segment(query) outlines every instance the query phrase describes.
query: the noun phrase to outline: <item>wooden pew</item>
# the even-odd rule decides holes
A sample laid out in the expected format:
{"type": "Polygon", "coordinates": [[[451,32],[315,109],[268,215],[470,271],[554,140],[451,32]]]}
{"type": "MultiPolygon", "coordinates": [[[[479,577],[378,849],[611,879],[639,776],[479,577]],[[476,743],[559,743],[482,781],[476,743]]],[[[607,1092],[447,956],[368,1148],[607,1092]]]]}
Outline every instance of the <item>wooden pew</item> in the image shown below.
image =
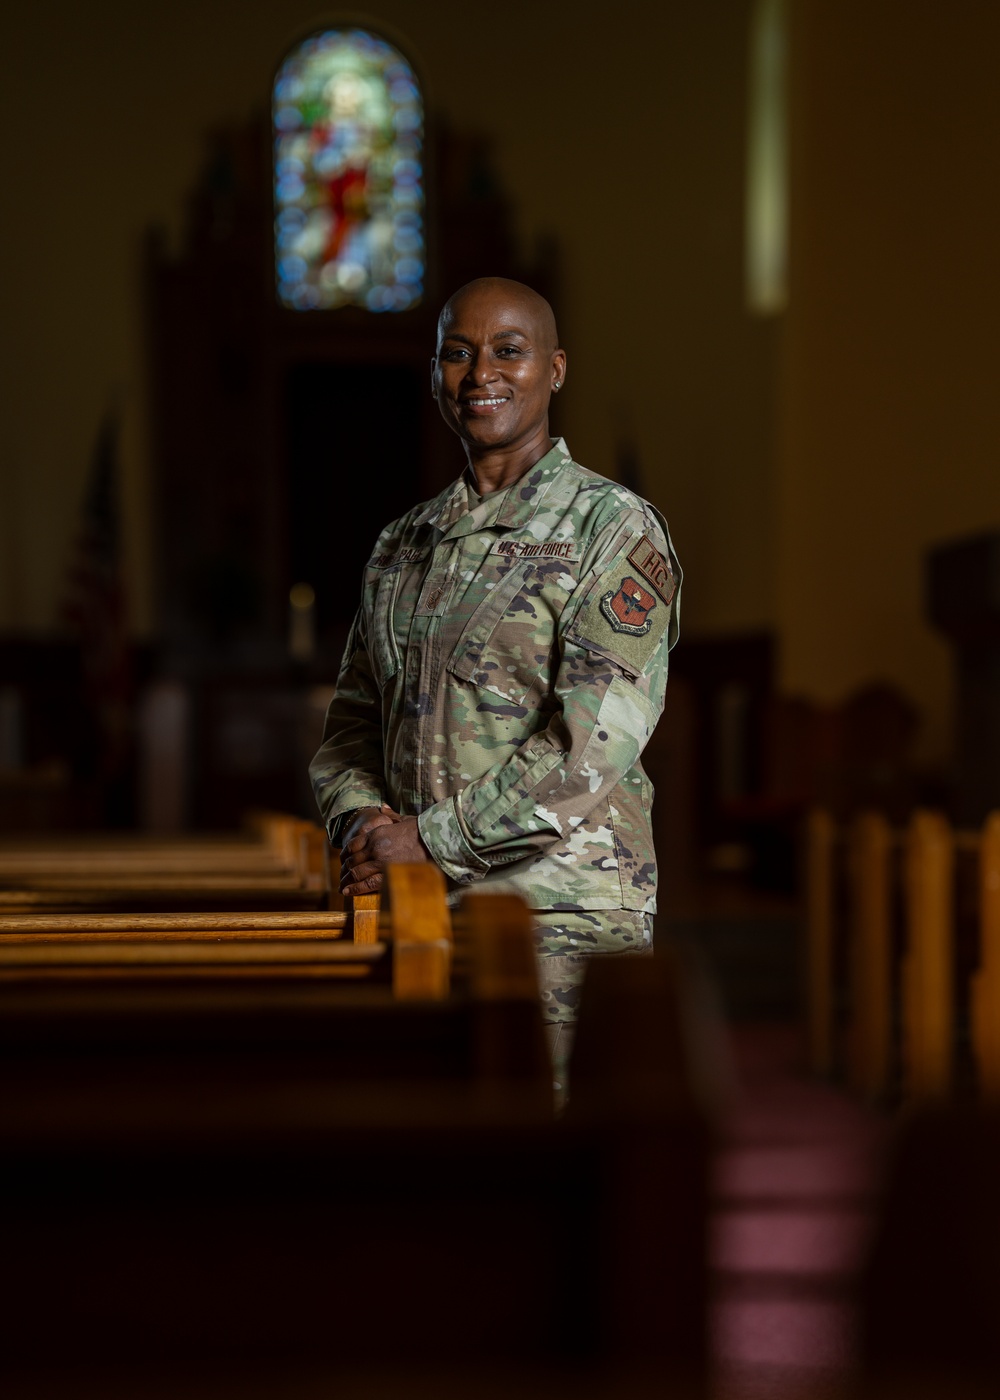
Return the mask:
{"type": "Polygon", "coordinates": [[[121,833],[25,840],[8,838],[0,843],[0,910],[91,910],[152,911],[166,909],[261,909],[338,907],[340,902],[330,878],[325,831],[316,824],[271,812],[251,814],[245,832],[237,835],[167,838],[121,833]]]}
{"type": "Polygon", "coordinates": [[[283,969],[304,975],[352,975],[375,963],[385,946],[377,943],[356,944],[351,937],[351,913],[340,911],[303,911],[270,913],[60,914],[0,914],[0,982],[89,978],[104,976],[209,975],[214,971],[279,974],[283,969]]]}
{"type": "Polygon", "coordinates": [[[851,825],[847,838],[847,857],[850,894],[849,935],[849,994],[850,1006],[848,1082],[857,1093],[872,1102],[885,1102],[896,1087],[896,1074],[893,1009],[895,964],[893,926],[894,869],[892,864],[899,848],[886,818],[881,813],[861,813],[851,825]]]}
{"type": "Polygon", "coordinates": [[[860,1336],[863,1370],[861,1395],[876,1400],[932,1400],[945,1396],[961,1400],[989,1400],[996,1395],[1000,1366],[1000,1198],[1000,1118],[996,1110],[942,1103],[925,1105],[901,1117],[886,1174],[878,1223],[860,1298],[860,1336]]]}
{"type": "Polygon", "coordinates": [[[968,1091],[973,1058],[980,1090],[992,1096],[1000,1086],[1000,1050],[995,1039],[1000,1003],[1000,954],[998,950],[997,858],[1000,818],[995,813],[980,832],[954,831],[940,814],[917,811],[904,832],[893,832],[879,814],[862,814],[842,836],[825,813],[813,819],[808,847],[807,945],[814,991],[807,1003],[814,1068],[830,1068],[836,1063],[839,1030],[835,1008],[842,997],[848,1005],[847,1068],[851,1086],[869,1098],[886,1101],[900,1091],[910,1103],[932,1101],[968,1091]],[[841,983],[839,946],[849,940],[846,985],[841,983]],[[965,1037],[966,1006],[971,1024],[971,1053],[965,1037]]]}
{"type": "Polygon", "coordinates": [[[955,1057],[954,837],[946,820],[936,813],[916,812],[908,828],[904,858],[904,887],[906,918],[906,948],[902,969],[902,1003],[903,1065],[907,1098],[922,1100],[946,1097],[953,1085],[955,1057]]]}
{"type": "MultiPolygon", "coordinates": [[[[58,913],[27,911],[0,913],[0,983],[109,977],[253,976],[362,977],[379,966],[392,942],[391,977],[395,996],[440,999],[448,994],[453,961],[453,922],[446,903],[444,879],[434,865],[393,866],[388,876],[392,913],[383,915],[378,895],[346,899],[344,910],[260,912],[58,913]]],[[[521,902],[493,899],[487,901],[480,944],[488,947],[496,921],[515,917],[526,927],[521,902]]],[[[459,922],[462,929],[476,921],[475,911],[459,922]]],[[[475,899],[467,908],[478,911],[475,899]]]]}
{"type": "MultiPolygon", "coordinates": [[[[473,944],[466,963],[477,993],[445,1003],[383,1001],[380,1034],[398,1041],[395,1083],[358,1061],[380,1049],[375,1035],[345,1067],[370,989],[351,989],[356,1016],[339,1042],[329,1000],[296,1003],[297,1054],[273,1057],[280,1035],[254,1039],[247,1028],[266,1029],[259,1008],[221,1031],[245,1071],[236,1083],[213,1077],[202,1039],[187,1037],[194,1064],[180,1083],[161,1059],[148,1005],[138,1008],[132,1028],[150,1031],[144,1052],[130,1063],[135,1098],[88,1098],[72,1112],[5,1114],[0,1121],[0,1177],[17,1208],[5,1237],[5,1266],[17,1283],[8,1313],[7,1369],[62,1394],[68,1375],[106,1397],[167,1394],[210,1376],[207,1395],[253,1395],[263,1376],[285,1395],[312,1393],[461,1396],[519,1393],[602,1398],[670,1393],[699,1400],[705,1390],[705,1123],[695,1100],[681,976],[668,959],[606,959],[587,981],[579,1030],[578,1101],[561,1125],[537,1112],[527,1088],[538,1079],[524,1019],[476,1011],[530,1007],[540,1036],[531,947],[515,905],[506,905],[507,933],[490,944],[475,938],[487,915],[488,899],[471,897],[463,919],[473,944]],[[449,1059],[463,1038],[479,1062],[474,1092],[445,1093],[449,1059]],[[437,1068],[428,1053],[427,1028],[447,1029],[434,1007],[469,1018],[437,1068]],[[399,1044],[410,1041],[411,1071],[398,1077],[399,1044]],[[353,1078],[352,1093],[337,1094],[337,1071],[353,1078]]],[[[79,1062],[80,1043],[64,1023],[53,1078],[79,1062]]],[[[50,1054],[57,1018],[37,1030],[50,1054]]],[[[0,1016],[0,1054],[10,1047],[10,1022],[0,1016]]]]}
{"type": "Polygon", "coordinates": [[[346,911],[124,914],[120,913],[0,913],[0,988],[32,983],[185,981],[211,979],[376,979],[392,983],[396,997],[442,997],[448,995],[452,933],[441,877],[437,875],[423,895],[440,927],[433,942],[428,942],[427,917],[414,919],[414,899],[401,906],[403,937],[393,938],[392,919],[380,917],[378,896],[346,901],[346,911]],[[387,956],[391,940],[394,956],[387,956]]]}
{"type": "Polygon", "coordinates": [[[973,984],[971,1015],[973,1045],[981,1090],[985,1098],[995,1104],[1000,1102],[1000,811],[989,817],[983,829],[979,865],[979,893],[981,914],[980,965],[973,984]]]}
{"type": "MultiPolygon", "coordinates": [[[[373,1355],[402,1395],[415,1366],[436,1377],[434,1393],[482,1393],[483,1366],[513,1368],[506,1385],[538,1365],[550,1396],[552,1365],[572,1378],[567,1393],[609,1395],[661,1384],[664,1365],[700,1395],[704,1368],[704,1127],[676,1068],[655,1070],[677,1047],[670,1039],[645,1050],[646,1081],[668,1086],[646,1106],[621,1088],[622,1052],[639,1022],[620,994],[590,1016],[580,1077],[582,1104],[564,1132],[551,1124],[551,1076],[540,1022],[528,913],[519,902],[472,895],[449,921],[434,867],[390,870],[390,908],[272,914],[23,914],[0,923],[0,1075],[6,1091],[0,1134],[0,1175],[20,1207],[5,1243],[6,1265],[19,1282],[6,1361],[36,1377],[46,1319],[59,1319],[60,1353],[98,1382],[101,1396],[148,1391],[149,1368],[221,1366],[245,1396],[270,1358],[288,1348],[323,1375],[368,1374],[373,1355]],[[568,1317],[552,1320],[553,1269],[559,1288],[576,1299],[568,1317]],[[639,1293],[656,1323],[637,1337],[632,1301],[639,1293]],[[345,1278],[362,1312],[337,1305],[337,1287],[345,1278]],[[389,1278],[398,1307],[374,1306],[389,1278]]],[[[662,1026],[676,1019],[668,978],[644,1012],[662,1026]]]]}
{"type": "Polygon", "coordinates": [[[244,1006],[248,992],[258,1004],[299,995],[310,1005],[325,1004],[342,1016],[339,982],[370,985],[368,1001],[354,1002],[362,1015],[391,1001],[430,1002],[469,999],[482,1007],[512,1000],[537,1002],[530,913],[521,900],[506,896],[470,895],[455,922],[447,908],[444,877],[434,865],[392,866],[386,875],[391,909],[380,918],[378,897],[365,897],[360,939],[353,900],[346,911],[251,914],[0,914],[0,1015],[26,1015],[43,1007],[46,988],[84,1024],[144,997],[143,1004],[162,1017],[180,1019],[191,1004],[223,1013],[229,1005],[244,1006]],[[368,936],[373,923],[381,937],[372,943],[368,936]]]}
{"type": "MultiPolygon", "coordinates": [[[[286,1004],[296,993],[314,1007],[319,997],[343,1022],[345,1011],[338,983],[366,984],[374,989],[367,1001],[350,1001],[350,1013],[364,1016],[385,1004],[387,994],[395,1001],[443,1001],[456,994],[476,1002],[484,1064],[490,1060],[488,1022],[499,1014],[498,1003],[531,1003],[530,1016],[538,1016],[530,914],[522,901],[507,896],[469,896],[457,922],[458,948],[441,872],[430,865],[392,867],[387,874],[391,910],[380,917],[378,896],[347,900],[347,910],[244,914],[0,914],[0,1015],[44,1010],[40,988],[57,993],[58,1016],[71,1011],[84,1026],[141,1004],[153,1015],[177,1020],[193,1004],[205,1011],[206,984],[210,987],[212,1015],[246,1003],[246,981],[253,983],[253,997],[286,1004]]],[[[545,1061],[538,1034],[527,1032],[539,1074],[545,1061]]]]}
{"type": "Polygon", "coordinates": [[[805,843],[805,904],[806,941],[805,956],[805,997],[808,1061],[814,1073],[825,1076],[832,1073],[835,1061],[835,996],[834,959],[836,914],[835,907],[835,853],[836,831],[832,817],[824,809],[812,809],[807,816],[805,843]]]}

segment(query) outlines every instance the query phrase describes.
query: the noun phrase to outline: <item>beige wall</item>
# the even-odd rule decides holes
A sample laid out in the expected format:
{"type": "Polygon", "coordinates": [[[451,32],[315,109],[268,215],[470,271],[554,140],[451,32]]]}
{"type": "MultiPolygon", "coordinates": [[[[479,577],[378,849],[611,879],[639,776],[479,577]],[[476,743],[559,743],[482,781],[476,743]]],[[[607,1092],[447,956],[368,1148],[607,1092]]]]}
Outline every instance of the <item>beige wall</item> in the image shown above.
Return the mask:
{"type": "MultiPolygon", "coordinates": [[[[613,474],[615,416],[622,405],[634,425],[648,494],[668,513],[689,578],[684,615],[689,626],[719,630],[767,624],[772,614],[770,478],[774,326],[745,316],[741,283],[746,0],[692,0],[664,7],[624,0],[609,12],[513,0],[501,11],[427,5],[424,0],[382,0],[370,15],[397,30],[423,69],[430,104],[460,126],[495,133],[497,160],[527,248],[539,233],[554,233],[563,249],[561,319],[571,367],[559,424],[585,464],[613,474]]],[[[0,25],[8,67],[0,92],[5,187],[16,212],[4,221],[3,334],[15,353],[3,380],[3,485],[0,489],[0,627],[50,627],[97,422],[110,393],[119,391],[126,407],[125,484],[130,594],[135,627],[149,626],[139,247],[143,229],[156,221],[176,231],[212,123],[239,122],[267,99],[272,67],[291,38],[322,18],[310,0],[176,0],[171,5],[137,7],[129,0],[57,1],[8,13],[0,25]]]]}
{"type": "MultiPolygon", "coordinates": [[[[996,362],[999,106],[994,97],[1000,9],[970,0],[952,4],[793,0],[791,301],[783,324],[746,315],[742,282],[747,0],[691,0],[658,8],[623,0],[603,23],[578,9],[513,1],[502,14],[452,11],[417,0],[383,0],[371,13],[401,34],[424,72],[429,103],[458,126],[490,132],[524,245],[549,232],[561,243],[561,319],[571,367],[558,422],[584,463],[613,474],[616,415],[624,408],[634,427],[649,496],[668,513],[686,571],[685,630],[715,633],[777,625],[785,686],[829,701],[880,675],[902,686],[927,709],[926,752],[940,755],[948,745],[948,650],[921,621],[920,564],[927,544],[1000,523],[996,362]]],[[[139,10],[125,0],[59,1],[5,16],[0,128],[8,202],[0,296],[8,363],[0,382],[0,627],[50,627],[96,426],[110,393],[126,402],[125,489],[133,622],[149,627],[139,240],[151,222],[177,230],[211,124],[241,121],[266,100],[272,67],[287,43],[318,17],[302,0],[191,0],[139,10]]]]}
{"type": "Polygon", "coordinates": [[[996,55],[1000,50],[1000,8],[968,0],[949,5],[797,0],[793,33],[791,292],[786,331],[777,518],[777,611],[785,686],[833,700],[867,678],[886,677],[907,690],[926,710],[925,754],[935,758],[948,750],[950,660],[947,647],[922,621],[921,566],[928,545],[1000,524],[1000,395],[998,365],[1000,210],[1000,103],[997,99],[996,55]]]}

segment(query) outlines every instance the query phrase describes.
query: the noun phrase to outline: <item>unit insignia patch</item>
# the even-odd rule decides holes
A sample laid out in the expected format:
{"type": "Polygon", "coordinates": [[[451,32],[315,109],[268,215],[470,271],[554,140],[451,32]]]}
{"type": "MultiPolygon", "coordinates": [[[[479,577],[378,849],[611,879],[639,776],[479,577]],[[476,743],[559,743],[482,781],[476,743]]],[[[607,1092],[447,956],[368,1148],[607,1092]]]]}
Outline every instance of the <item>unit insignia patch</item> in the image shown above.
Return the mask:
{"type": "Polygon", "coordinates": [[[639,584],[635,578],[627,576],[621,579],[620,586],[605,593],[600,600],[601,611],[614,630],[636,636],[644,636],[649,632],[651,625],[651,612],[657,605],[657,599],[639,584]]]}

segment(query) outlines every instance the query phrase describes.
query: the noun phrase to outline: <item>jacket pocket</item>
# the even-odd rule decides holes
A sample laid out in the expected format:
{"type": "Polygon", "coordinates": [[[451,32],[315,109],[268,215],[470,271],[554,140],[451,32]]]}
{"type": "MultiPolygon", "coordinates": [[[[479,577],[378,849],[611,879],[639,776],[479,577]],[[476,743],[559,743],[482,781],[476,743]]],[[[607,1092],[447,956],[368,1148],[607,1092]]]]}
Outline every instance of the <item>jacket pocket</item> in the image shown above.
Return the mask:
{"type": "Polygon", "coordinates": [[[474,611],[449,660],[447,668],[451,674],[514,703],[519,703],[544,670],[551,644],[552,624],[540,626],[535,601],[527,596],[528,580],[536,573],[534,564],[523,563],[504,573],[474,611]],[[541,664],[537,658],[544,650],[545,655],[541,664]]]}
{"type": "Polygon", "coordinates": [[[654,788],[638,760],[611,794],[610,803],[623,908],[638,910],[649,908],[655,902],[657,881],[656,859],[652,833],[651,816],[654,788]]]}
{"type": "Polygon", "coordinates": [[[380,571],[377,583],[372,614],[372,626],[371,647],[376,678],[382,689],[400,669],[400,658],[395,635],[395,602],[399,585],[400,569],[380,571]]]}

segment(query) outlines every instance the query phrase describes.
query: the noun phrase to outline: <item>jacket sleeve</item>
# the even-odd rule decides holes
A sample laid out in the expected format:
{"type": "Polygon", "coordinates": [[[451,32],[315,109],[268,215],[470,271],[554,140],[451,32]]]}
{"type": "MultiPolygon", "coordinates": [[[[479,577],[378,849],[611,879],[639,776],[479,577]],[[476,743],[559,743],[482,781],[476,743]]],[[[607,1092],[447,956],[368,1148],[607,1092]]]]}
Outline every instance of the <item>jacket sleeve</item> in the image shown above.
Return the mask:
{"type": "Polygon", "coordinates": [[[434,860],[452,880],[462,885],[483,877],[492,867],[533,856],[570,837],[572,830],[609,796],[640,755],[663,709],[669,651],[677,636],[679,570],[663,525],[636,511],[607,525],[589,552],[590,565],[559,622],[559,664],[554,686],[555,709],[547,725],[459,793],[430,806],[418,818],[421,836],[434,860]]]}
{"type": "Polygon", "coordinates": [[[362,613],[358,612],[349,634],[334,696],[327,711],[322,744],[309,766],[310,776],[318,805],[331,840],[337,840],[339,817],[360,807],[380,805],[385,799],[384,762],[380,694],[372,672],[362,613]]]}

